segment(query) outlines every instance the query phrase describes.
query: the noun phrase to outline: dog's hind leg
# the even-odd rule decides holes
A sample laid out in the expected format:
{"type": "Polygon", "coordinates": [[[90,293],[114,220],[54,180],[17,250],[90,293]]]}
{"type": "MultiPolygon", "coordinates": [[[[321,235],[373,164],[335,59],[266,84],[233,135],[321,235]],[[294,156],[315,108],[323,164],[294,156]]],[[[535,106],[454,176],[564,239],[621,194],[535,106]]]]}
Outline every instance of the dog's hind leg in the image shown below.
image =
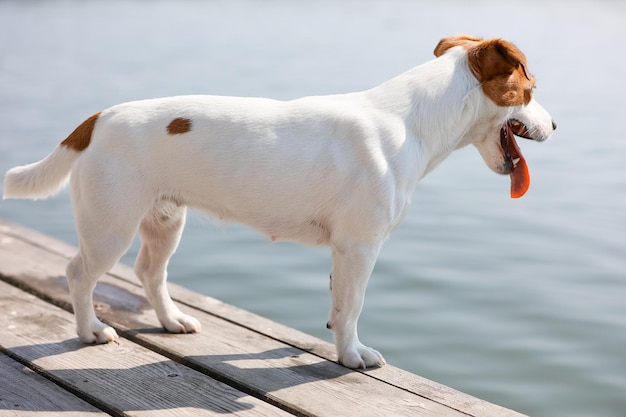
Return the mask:
{"type": "Polygon", "coordinates": [[[79,252],[68,264],[66,272],[76,319],[78,335],[83,342],[92,343],[105,343],[116,339],[117,335],[114,329],[101,322],[96,316],[93,305],[93,294],[98,278],[109,271],[128,249],[137,230],[141,219],[150,208],[154,199],[146,190],[146,186],[137,174],[137,167],[114,155],[104,155],[93,152],[83,154],[75,164],[71,177],[71,195],[75,216],[79,245],[79,252]]]}
{"type": "Polygon", "coordinates": [[[333,262],[332,275],[332,305],[329,322],[327,326],[334,333],[335,341],[339,362],[350,368],[364,368],[372,366],[380,366],[385,364],[385,360],[379,352],[362,344],[359,340],[357,330],[357,323],[363,304],[367,282],[372,271],[381,245],[362,247],[333,247],[332,258],[333,262]]]}
{"type": "MultiPolygon", "coordinates": [[[[106,343],[117,339],[117,335],[114,329],[101,322],[96,316],[93,305],[93,293],[98,278],[110,270],[129,247],[137,228],[138,221],[121,215],[113,216],[105,216],[101,211],[97,213],[91,212],[85,206],[76,212],[76,219],[79,238],[79,252],[69,263],[66,270],[69,287],[77,325],[77,332],[81,340],[86,343],[106,343]]],[[[128,211],[123,214],[128,215],[128,211]]]]}
{"type": "Polygon", "coordinates": [[[165,329],[174,333],[188,333],[200,331],[201,326],[197,319],[181,312],[171,299],[166,285],[168,261],[171,256],[175,251],[181,238],[186,216],[186,208],[171,200],[160,200],[144,218],[141,222],[139,229],[142,245],[135,264],[135,272],[143,284],[149,301],[155,310],[158,318],[165,329]]]}

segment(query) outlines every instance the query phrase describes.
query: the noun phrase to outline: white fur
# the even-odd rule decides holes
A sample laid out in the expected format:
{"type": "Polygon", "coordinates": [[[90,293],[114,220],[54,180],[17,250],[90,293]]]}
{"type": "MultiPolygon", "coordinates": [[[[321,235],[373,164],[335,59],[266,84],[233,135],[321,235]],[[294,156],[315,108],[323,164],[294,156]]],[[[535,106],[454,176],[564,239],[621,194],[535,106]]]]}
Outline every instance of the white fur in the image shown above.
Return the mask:
{"type": "Polygon", "coordinates": [[[278,101],[269,99],[204,96],[183,96],[125,103],[101,112],[88,148],[81,153],[59,146],[44,161],[10,170],[5,177],[4,197],[46,197],[58,189],[71,170],[71,189],[81,250],[68,266],[67,272],[80,338],[87,342],[105,342],[117,338],[115,332],[96,318],[90,298],[97,278],[113,266],[128,247],[138,229],[143,243],[135,268],[164,328],[175,333],[200,331],[199,321],[179,311],[169,296],[165,284],[167,261],[177,246],[185,220],[186,206],[202,209],[221,219],[245,223],[275,240],[291,240],[313,245],[329,245],[332,250],[332,305],[329,326],[334,332],[339,361],[351,368],[384,364],[381,354],[359,342],[356,325],[362,306],[366,285],[383,242],[402,220],[418,180],[437,166],[450,152],[473,142],[492,166],[502,124],[514,115],[546,139],[552,131],[551,117],[534,101],[526,107],[499,107],[486,97],[468,66],[465,48],[455,47],[440,57],[415,68],[370,90],[349,94],[278,101]],[[175,135],[167,134],[167,124],[179,116],[192,120],[190,132],[175,135]]]}
{"type": "Polygon", "coordinates": [[[76,152],[59,145],[53,152],[43,159],[37,162],[14,168],[7,172],[5,176],[4,185],[3,198],[19,198],[44,199],[55,194],[66,185],[69,178],[72,167],[79,154],[76,152]]]}

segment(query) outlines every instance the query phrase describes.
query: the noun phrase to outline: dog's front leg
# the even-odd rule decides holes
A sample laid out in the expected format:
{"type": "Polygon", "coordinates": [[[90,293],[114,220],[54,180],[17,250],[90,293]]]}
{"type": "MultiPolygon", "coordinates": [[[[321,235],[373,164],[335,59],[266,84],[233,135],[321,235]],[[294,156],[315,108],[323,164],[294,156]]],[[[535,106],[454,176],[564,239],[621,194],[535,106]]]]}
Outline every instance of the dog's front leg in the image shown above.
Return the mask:
{"type": "Polygon", "coordinates": [[[328,327],[333,331],[339,362],[348,368],[362,368],[385,365],[385,361],[381,354],[375,350],[363,345],[359,340],[357,332],[357,321],[362,309],[367,282],[374,266],[381,245],[362,247],[364,246],[344,248],[333,247],[333,261],[331,290],[332,294],[332,305],[328,327]]]}

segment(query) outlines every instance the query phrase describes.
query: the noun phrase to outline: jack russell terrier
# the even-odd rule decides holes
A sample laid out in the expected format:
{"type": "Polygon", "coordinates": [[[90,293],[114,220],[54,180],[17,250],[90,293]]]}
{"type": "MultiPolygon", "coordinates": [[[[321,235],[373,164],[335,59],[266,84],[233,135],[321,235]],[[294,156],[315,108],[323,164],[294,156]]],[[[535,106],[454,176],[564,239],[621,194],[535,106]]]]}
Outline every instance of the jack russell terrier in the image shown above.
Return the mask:
{"type": "Polygon", "coordinates": [[[512,198],[523,196],[530,184],[528,169],[514,136],[542,142],[550,137],[556,127],[550,115],[533,98],[534,81],[523,53],[511,43],[500,39],[485,40],[464,35],[442,39],[434,49],[435,58],[367,91],[339,95],[307,97],[289,101],[255,98],[204,96],[181,96],[124,103],[95,114],[82,123],[43,160],[7,171],[4,184],[4,198],[45,198],[54,194],[71,179],[71,193],[79,241],[79,253],[68,263],[67,276],[80,339],[86,343],[116,341],[116,330],[99,321],[94,311],[92,296],[97,279],[112,268],[129,246],[137,230],[143,242],[134,268],[162,325],[170,333],[200,332],[200,321],[180,311],[170,297],[166,284],[168,259],[178,247],[188,207],[204,210],[220,220],[243,222],[275,241],[288,240],[313,245],[329,245],[332,251],[332,306],[327,327],[333,331],[339,362],[352,369],[384,365],[383,355],[358,341],[357,325],[368,280],[383,242],[403,219],[417,183],[453,151],[472,143],[493,172],[510,175],[512,198]]]}

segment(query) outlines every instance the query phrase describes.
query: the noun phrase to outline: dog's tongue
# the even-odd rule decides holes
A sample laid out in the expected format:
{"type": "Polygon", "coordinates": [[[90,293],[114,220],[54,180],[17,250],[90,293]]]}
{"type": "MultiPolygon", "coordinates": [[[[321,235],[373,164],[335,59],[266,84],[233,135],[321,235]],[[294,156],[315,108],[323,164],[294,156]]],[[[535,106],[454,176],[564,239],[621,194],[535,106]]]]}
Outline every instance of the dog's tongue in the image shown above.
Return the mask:
{"type": "Polygon", "coordinates": [[[528,167],[524,158],[517,144],[513,134],[509,126],[507,126],[508,132],[507,136],[508,142],[508,149],[513,161],[519,158],[519,160],[510,174],[511,184],[511,190],[510,192],[511,198],[521,198],[526,192],[530,185],[530,176],[528,167]]]}

